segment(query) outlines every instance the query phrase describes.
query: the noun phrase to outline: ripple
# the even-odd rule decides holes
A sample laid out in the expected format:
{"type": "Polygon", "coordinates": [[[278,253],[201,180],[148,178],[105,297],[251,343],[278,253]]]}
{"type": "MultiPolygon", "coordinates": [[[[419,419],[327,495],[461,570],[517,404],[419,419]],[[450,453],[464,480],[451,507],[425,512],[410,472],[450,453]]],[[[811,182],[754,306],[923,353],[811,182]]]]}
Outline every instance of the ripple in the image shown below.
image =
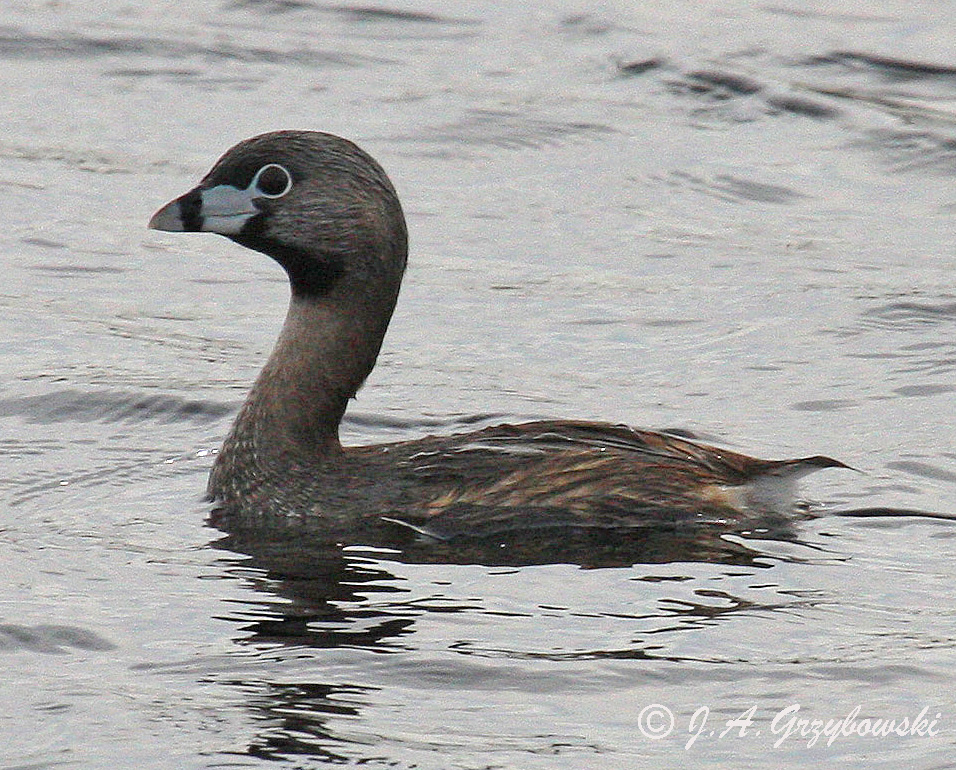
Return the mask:
{"type": "Polygon", "coordinates": [[[534,148],[564,144],[569,139],[587,135],[614,133],[614,129],[605,125],[587,122],[554,120],[531,117],[524,113],[515,111],[475,109],[468,111],[460,121],[416,135],[413,140],[417,143],[463,144],[475,146],[488,145],[510,149],[534,148]]]}
{"type": "Polygon", "coordinates": [[[790,407],[796,411],[807,411],[814,412],[837,411],[853,407],[858,406],[858,402],[853,400],[839,399],[821,399],[793,403],[790,407]]]}
{"type": "MultiPolygon", "coordinates": [[[[754,120],[762,116],[773,116],[783,113],[820,120],[837,118],[841,113],[826,89],[817,89],[796,83],[761,81],[751,75],[738,73],[728,69],[697,69],[697,70],[670,72],[664,77],[664,84],[674,95],[697,98],[704,103],[703,111],[710,112],[731,123],[754,120]],[[745,99],[751,110],[740,112],[735,105],[745,99]]],[[[617,65],[618,73],[631,76],[662,68],[664,64],[660,59],[647,59],[617,65]]]]}
{"type": "Polygon", "coordinates": [[[932,396],[956,391],[956,386],[947,384],[938,384],[928,383],[929,384],[903,386],[893,390],[895,394],[905,397],[921,397],[932,396]]]}
{"type": "Polygon", "coordinates": [[[956,482],[956,473],[925,462],[909,460],[903,460],[886,463],[886,467],[893,470],[897,470],[909,474],[936,481],[956,482]]]}
{"type": "Polygon", "coordinates": [[[846,51],[835,51],[829,54],[808,59],[806,63],[818,65],[835,64],[851,69],[865,69],[882,75],[893,81],[921,79],[927,77],[938,77],[943,76],[956,78],[956,67],[862,52],[846,51]]]}
{"type": "Polygon", "coordinates": [[[0,399],[0,417],[19,416],[34,424],[54,424],[68,422],[139,422],[154,420],[167,423],[182,421],[210,422],[220,419],[234,410],[233,405],[201,400],[193,400],[167,395],[145,395],[121,391],[93,391],[87,392],[68,389],[49,393],[0,399]]]}
{"type": "MultiPolygon", "coordinates": [[[[131,36],[96,37],[71,34],[52,36],[33,35],[16,30],[0,36],[0,60],[51,60],[69,58],[87,59],[105,56],[135,56],[148,58],[171,59],[179,63],[186,57],[199,57],[216,60],[230,60],[248,63],[260,63],[294,65],[311,68],[321,68],[329,66],[362,66],[369,63],[393,63],[381,57],[316,50],[312,48],[292,48],[287,50],[222,43],[214,45],[191,44],[180,41],[168,41],[153,37],[131,36]]],[[[168,68],[152,68],[157,74],[168,74],[168,68]]],[[[177,68],[178,76],[192,71],[184,68],[177,68]]]]}
{"type": "Polygon", "coordinates": [[[711,178],[707,178],[681,171],[675,171],[668,174],[667,181],[674,186],[685,187],[727,201],[742,203],[750,203],[754,202],[778,204],[787,204],[809,197],[804,194],[783,186],[764,183],[729,175],[717,175],[711,178]]]}
{"type": "Polygon", "coordinates": [[[36,264],[27,267],[29,269],[52,274],[63,277],[72,277],[85,274],[122,274],[126,272],[125,268],[120,268],[111,266],[95,265],[55,264],[36,264]]]}
{"type": "Polygon", "coordinates": [[[421,24],[477,24],[478,22],[446,17],[430,12],[399,10],[382,6],[373,6],[345,5],[331,8],[306,0],[236,0],[229,7],[233,9],[249,10],[270,15],[274,15],[300,11],[318,11],[345,17],[355,21],[368,22],[391,22],[421,24]]]}
{"type": "Polygon", "coordinates": [[[0,625],[0,651],[19,651],[24,650],[48,654],[65,654],[68,648],[90,651],[106,651],[117,649],[115,645],[89,630],[73,626],[63,625],[43,624],[32,626],[5,623],[0,625]]]}
{"type": "Polygon", "coordinates": [[[689,73],[685,77],[688,83],[697,85],[697,90],[703,92],[748,95],[757,93],[763,89],[763,85],[751,77],[740,75],[724,70],[702,70],[689,73]]]}
{"type": "Polygon", "coordinates": [[[330,11],[363,21],[379,21],[439,24],[457,24],[466,23],[475,24],[479,22],[444,17],[428,12],[404,11],[384,7],[370,6],[343,6],[330,11]]]}
{"type": "Polygon", "coordinates": [[[866,311],[862,314],[866,324],[882,328],[895,330],[906,329],[914,329],[930,325],[937,325],[956,321],[956,302],[947,301],[936,303],[926,303],[907,301],[892,302],[866,311]]]}
{"type": "Polygon", "coordinates": [[[880,129],[869,131],[860,144],[864,148],[875,150],[886,156],[895,171],[900,172],[920,170],[946,176],[956,174],[956,135],[945,130],[931,130],[921,127],[903,129],[880,129]]]}

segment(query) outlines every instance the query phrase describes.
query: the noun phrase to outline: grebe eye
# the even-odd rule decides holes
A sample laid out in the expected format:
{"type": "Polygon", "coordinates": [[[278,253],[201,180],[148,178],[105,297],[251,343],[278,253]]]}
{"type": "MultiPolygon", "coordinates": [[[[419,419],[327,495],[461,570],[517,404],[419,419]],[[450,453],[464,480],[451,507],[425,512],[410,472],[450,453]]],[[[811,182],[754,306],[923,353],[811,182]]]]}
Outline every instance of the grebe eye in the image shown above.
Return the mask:
{"type": "Polygon", "coordinates": [[[258,193],[264,197],[272,199],[279,198],[288,193],[292,186],[293,181],[290,173],[281,165],[271,163],[262,167],[256,174],[252,181],[251,186],[258,193]]]}

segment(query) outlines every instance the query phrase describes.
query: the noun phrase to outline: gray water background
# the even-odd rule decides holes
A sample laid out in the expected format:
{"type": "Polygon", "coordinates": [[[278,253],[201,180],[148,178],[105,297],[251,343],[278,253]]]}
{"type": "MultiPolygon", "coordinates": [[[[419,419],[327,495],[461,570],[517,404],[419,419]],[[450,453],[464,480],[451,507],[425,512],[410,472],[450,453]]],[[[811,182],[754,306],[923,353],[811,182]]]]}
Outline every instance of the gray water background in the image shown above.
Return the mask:
{"type": "Polygon", "coordinates": [[[956,199],[956,6],[935,2],[481,3],[390,2],[377,7],[292,0],[59,3],[20,1],[0,6],[0,78],[3,90],[0,329],[0,767],[178,768],[363,766],[401,768],[956,767],[956,528],[921,514],[956,514],[956,363],[953,225],[956,199]],[[340,559],[299,546],[232,539],[208,526],[201,494],[212,455],[279,330],[288,290],[277,266],[220,238],[149,233],[144,225],[155,208],[191,187],[225,149],[249,135],[277,128],[323,129],[354,139],[384,164],[403,198],[411,234],[411,269],[378,366],[353,407],[343,438],[355,443],[406,438],[474,423],[561,415],[685,430],[762,457],[830,453],[861,471],[820,473],[803,484],[822,517],[798,525],[796,539],[729,536],[733,559],[673,558],[612,569],[559,564],[518,567],[404,563],[399,554],[347,550],[340,559]],[[937,736],[784,736],[784,708],[811,719],[916,717],[925,707],[937,736]],[[912,511],[906,516],[850,519],[836,514],[861,507],[912,511]],[[749,712],[755,724],[720,736],[726,722],[749,712]]]}

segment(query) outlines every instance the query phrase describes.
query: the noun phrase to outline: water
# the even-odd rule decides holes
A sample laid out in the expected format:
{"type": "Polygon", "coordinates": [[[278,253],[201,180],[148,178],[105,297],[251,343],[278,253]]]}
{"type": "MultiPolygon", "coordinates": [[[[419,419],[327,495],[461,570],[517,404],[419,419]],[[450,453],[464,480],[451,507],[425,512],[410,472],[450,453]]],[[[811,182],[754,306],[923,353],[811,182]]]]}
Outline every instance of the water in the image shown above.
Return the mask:
{"type": "Polygon", "coordinates": [[[952,278],[956,113],[955,10],[937,3],[611,4],[392,3],[373,7],[277,1],[76,4],[20,1],[0,9],[0,72],[4,96],[0,317],[0,559],[0,765],[7,767],[314,767],[336,763],[399,768],[915,767],[951,767],[956,737],[954,524],[921,514],[955,514],[956,301],[952,278]],[[714,553],[662,549],[630,566],[417,563],[392,552],[330,551],[276,534],[226,535],[208,526],[201,494],[213,451],[270,347],[283,314],[286,288],[276,266],[221,239],[146,232],[148,215],[193,184],[221,152],[244,137],[273,128],[316,128],[352,137],[382,162],[401,193],[411,229],[412,263],[380,363],[354,407],[346,439],[377,442],[451,429],[463,421],[565,416],[685,429],[759,456],[829,453],[861,471],[821,473],[803,485],[822,517],[796,525],[793,538],[728,536],[714,553]],[[814,739],[789,718],[841,720],[857,708],[857,734],[814,739]],[[920,730],[878,738],[859,719],[915,719],[926,708],[920,730]],[[836,514],[858,508],[910,511],[906,516],[851,518],[836,514]]]}

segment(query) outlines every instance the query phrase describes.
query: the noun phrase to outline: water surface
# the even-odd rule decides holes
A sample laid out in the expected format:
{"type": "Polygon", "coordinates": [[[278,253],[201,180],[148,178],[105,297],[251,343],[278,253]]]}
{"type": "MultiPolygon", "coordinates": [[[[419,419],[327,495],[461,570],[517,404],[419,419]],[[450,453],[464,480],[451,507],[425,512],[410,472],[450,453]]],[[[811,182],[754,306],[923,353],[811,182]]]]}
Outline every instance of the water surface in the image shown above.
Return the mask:
{"type": "Polygon", "coordinates": [[[956,750],[954,540],[953,505],[956,482],[956,300],[952,278],[956,159],[956,11],[936,3],[617,4],[397,2],[380,6],[274,0],[187,3],[11,4],[0,10],[0,72],[4,93],[0,318],[0,551],[5,579],[0,594],[0,764],[6,767],[317,767],[329,764],[415,768],[946,767],[956,750]],[[763,457],[829,453],[861,471],[821,473],[803,485],[819,516],[781,532],[724,536],[704,549],[668,540],[628,564],[435,563],[357,547],[331,550],[281,533],[223,533],[209,526],[201,495],[212,456],[277,333],[287,293],[278,267],[219,238],[161,235],[144,228],[155,208],[189,188],[235,141],[274,128],[324,129],[354,139],[381,161],[398,187],[409,221],[413,254],[402,296],[377,369],[355,403],[343,437],[352,442],[395,440],[487,421],[563,416],[681,429],[763,457]],[[830,742],[786,730],[795,705],[801,718],[915,719],[924,709],[936,735],[842,735],[830,742]],[[858,508],[909,515],[844,517],[858,508]]]}

